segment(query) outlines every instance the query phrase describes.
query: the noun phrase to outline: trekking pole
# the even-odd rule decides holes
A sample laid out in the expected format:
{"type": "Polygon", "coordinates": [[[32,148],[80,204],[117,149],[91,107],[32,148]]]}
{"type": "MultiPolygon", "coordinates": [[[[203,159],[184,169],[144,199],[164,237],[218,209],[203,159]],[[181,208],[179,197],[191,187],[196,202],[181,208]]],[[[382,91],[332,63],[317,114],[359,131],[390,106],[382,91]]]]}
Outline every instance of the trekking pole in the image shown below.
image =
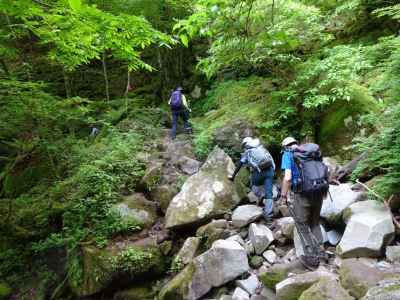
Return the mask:
{"type": "Polygon", "coordinates": [[[329,190],[328,191],[328,192],[330,199],[332,203],[334,202],[331,194],[329,190]]]}

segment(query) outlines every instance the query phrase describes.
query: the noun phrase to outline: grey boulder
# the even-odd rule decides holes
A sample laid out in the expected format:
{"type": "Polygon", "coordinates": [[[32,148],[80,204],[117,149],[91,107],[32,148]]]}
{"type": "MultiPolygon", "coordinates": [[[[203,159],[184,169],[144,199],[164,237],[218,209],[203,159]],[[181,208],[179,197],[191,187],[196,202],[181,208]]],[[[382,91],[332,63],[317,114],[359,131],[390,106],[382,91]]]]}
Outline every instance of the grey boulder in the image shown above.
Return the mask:
{"type": "Polygon", "coordinates": [[[256,255],[257,254],[262,254],[267,248],[274,240],[274,237],[272,232],[267,226],[260,224],[252,223],[249,227],[249,238],[251,241],[254,247],[256,255]]]}
{"type": "Polygon", "coordinates": [[[388,208],[385,207],[382,203],[375,201],[362,201],[351,205],[345,212],[344,215],[347,221],[347,225],[345,231],[341,240],[337,247],[337,252],[342,258],[357,257],[377,257],[381,256],[382,248],[391,242],[394,236],[395,229],[392,220],[392,216],[388,208]]]}
{"type": "Polygon", "coordinates": [[[233,212],[232,218],[232,222],[235,227],[243,227],[256,220],[261,216],[263,211],[262,208],[256,205],[241,205],[236,208],[233,212]]]}
{"type": "Polygon", "coordinates": [[[246,279],[242,280],[237,280],[236,282],[236,286],[243,289],[244,290],[249,294],[251,295],[255,294],[255,293],[257,289],[260,285],[261,284],[256,275],[252,274],[246,279]]]}
{"type": "Polygon", "coordinates": [[[250,296],[246,291],[239,287],[237,287],[234,291],[233,295],[232,296],[232,300],[249,300],[250,298],[250,296]]]}

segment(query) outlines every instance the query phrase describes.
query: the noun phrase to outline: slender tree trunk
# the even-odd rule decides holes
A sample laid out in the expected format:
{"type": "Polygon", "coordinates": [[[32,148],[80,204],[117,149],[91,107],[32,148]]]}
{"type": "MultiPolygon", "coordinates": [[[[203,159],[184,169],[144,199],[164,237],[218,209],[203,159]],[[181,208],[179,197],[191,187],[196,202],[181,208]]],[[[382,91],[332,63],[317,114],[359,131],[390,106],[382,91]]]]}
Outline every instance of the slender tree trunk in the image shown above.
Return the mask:
{"type": "Polygon", "coordinates": [[[66,68],[63,68],[63,72],[64,84],[66,96],[68,98],[72,97],[71,96],[71,88],[69,78],[67,73],[65,69],[66,68]]]}
{"type": "Polygon", "coordinates": [[[106,99],[108,103],[110,99],[109,90],[109,84],[107,72],[106,58],[106,54],[104,51],[102,57],[103,72],[105,83],[105,85],[106,99]]]}

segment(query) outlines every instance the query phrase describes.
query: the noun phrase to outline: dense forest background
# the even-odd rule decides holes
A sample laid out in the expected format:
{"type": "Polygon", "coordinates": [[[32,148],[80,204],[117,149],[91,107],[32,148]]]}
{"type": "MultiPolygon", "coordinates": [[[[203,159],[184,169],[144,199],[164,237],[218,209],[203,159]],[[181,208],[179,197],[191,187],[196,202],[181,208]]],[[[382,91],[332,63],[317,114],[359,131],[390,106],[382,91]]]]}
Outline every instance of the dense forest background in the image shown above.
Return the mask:
{"type": "Polygon", "coordinates": [[[400,170],[400,4],[395,0],[109,0],[2,0],[0,6],[0,298],[14,290],[26,296],[34,289],[38,298],[68,294],[65,284],[80,285],[81,275],[79,251],[82,245],[93,244],[99,247],[106,245],[109,238],[140,230],[141,224],[124,222],[109,208],[123,196],[141,189],[140,183],[146,164],[145,153],[152,153],[170,122],[167,100],[172,89],[181,84],[193,107],[192,122],[195,129],[194,146],[199,159],[204,159],[215,144],[215,133],[218,128],[233,127],[242,120],[250,123],[276,155],[282,138],[290,134],[302,140],[313,140],[322,145],[324,152],[344,162],[367,150],[369,155],[359,166],[354,177],[376,178],[373,188],[385,199],[399,192],[400,170]],[[94,127],[100,130],[98,136],[89,135],[94,127]]]}

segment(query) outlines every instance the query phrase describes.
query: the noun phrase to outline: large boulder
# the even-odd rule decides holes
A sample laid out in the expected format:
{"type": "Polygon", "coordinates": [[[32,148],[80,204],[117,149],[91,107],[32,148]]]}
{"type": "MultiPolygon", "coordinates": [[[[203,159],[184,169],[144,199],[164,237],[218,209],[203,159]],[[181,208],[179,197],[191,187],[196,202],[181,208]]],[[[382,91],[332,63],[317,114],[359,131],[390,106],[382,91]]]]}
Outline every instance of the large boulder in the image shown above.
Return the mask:
{"type": "Polygon", "coordinates": [[[327,279],[328,278],[323,278],[302,293],[299,300],[327,300],[325,299],[334,300],[355,300],[340,284],[337,280],[327,279]]]}
{"type": "Polygon", "coordinates": [[[210,154],[207,160],[198,173],[190,177],[184,184],[179,194],[171,201],[167,210],[165,220],[166,228],[176,228],[198,224],[214,217],[220,216],[229,211],[239,204],[241,198],[245,196],[244,188],[240,181],[233,183],[228,179],[228,175],[233,173],[235,167],[230,157],[220,148],[216,147],[210,154]]]}
{"type": "Polygon", "coordinates": [[[220,239],[224,239],[228,238],[231,234],[230,230],[228,229],[229,225],[228,223],[229,222],[224,219],[220,219],[216,220],[213,220],[209,223],[198,228],[196,232],[196,236],[200,238],[207,249],[210,248],[215,241],[220,239]]]}
{"type": "Polygon", "coordinates": [[[344,213],[344,217],[347,222],[346,228],[342,238],[337,248],[337,252],[342,258],[357,257],[378,257],[382,255],[382,248],[393,240],[395,229],[392,220],[392,216],[388,208],[385,207],[382,203],[375,201],[364,201],[355,203],[348,207],[344,213]]]}
{"type": "Polygon", "coordinates": [[[159,185],[153,188],[150,192],[151,199],[159,204],[161,211],[165,214],[170,202],[179,191],[177,187],[171,184],[162,184],[164,185],[159,185]]]}
{"type": "Polygon", "coordinates": [[[341,263],[339,271],[339,275],[342,286],[348,290],[349,290],[350,294],[358,299],[364,296],[370,287],[374,286],[380,281],[384,279],[397,276],[395,270],[383,270],[378,267],[376,260],[363,258],[359,259],[352,258],[350,259],[344,259],[341,263]]]}
{"type": "Polygon", "coordinates": [[[201,164],[200,162],[196,160],[189,157],[183,156],[178,161],[178,165],[180,170],[184,173],[188,175],[192,175],[198,172],[200,168],[201,164]]]}
{"type": "Polygon", "coordinates": [[[288,278],[280,282],[276,286],[276,293],[278,299],[287,300],[297,300],[305,290],[306,290],[321,279],[333,280],[337,279],[335,275],[331,273],[322,267],[321,266],[318,270],[301,274],[296,275],[288,278]]]}
{"type": "Polygon", "coordinates": [[[165,266],[161,253],[156,246],[139,246],[133,242],[123,243],[112,243],[103,250],[93,246],[82,246],[82,260],[82,277],[78,280],[71,276],[69,283],[72,290],[76,296],[81,297],[89,296],[97,293],[105,289],[114,282],[124,283],[133,283],[140,280],[145,276],[149,278],[158,276],[163,273],[165,266]]]}
{"type": "Polygon", "coordinates": [[[136,193],[129,196],[125,197],[123,201],[114,205],[112,209],[127,223],[138,223],[143,225],[147,227],[151,225],[156,221],[157,215],[157,208],[155,203],[146,199],[143,194],[136,193]]]}
{"type": "Polygon", "coordinates": [[[174,259],[175,263],[180,264],[186,265],[192,261],[199,247],[200,243],[200,238],[196,237],[190,237],[185,240],[185,241],[183,245],[178,253],[175,257],[174,259]]]}
{"type": "Polygon", "coordinates": [[[260,224],[252,223],[249,227],[249,238],[254,247],[256,254],[262,254],[274,240],[274,237],[272,231],[266,226],[262,224],[260,224]]]}
{"type": "Polygon", "coordinates": [[[247,255],[244,248],[234,241],[218,240],[212,246],[209,250],[197,257],[184,269],[165,286],[161,290],[159,296],[159,300],[168,300],[185,299],[192,300],[199,299],[214,287],[218,287],[236,278],[249,270],[247,255]]]}
{"type": "Polygon", "coordinates": [[[235,227],[243,227],[256,220],[261,216],[263,212],[262,208],[256,205],[242,205],[238,207],[233,211],[232,220],[232,222],[235,227]]]}
{"type": "Polygon", "coordinates": [[[332,199],[328,196],[323,202],[320,214],[322,218],[326,219],[329,223],[334,224],[341,223],[344,210],[352,204],[358,201],[365,200],[367,195],[363,192],[357,191],[352,191],[350,184],[341,184],[339,185],[330,185],[330,192],[332,199]]]}
{"type": "Polygon", "coordinates": [[[295,224],[294,219],[291,217],[285,217],[278,219],[276,222],[277,227],[278,227],[284,236],[288,238],[293,239],[294,230],[295,224]]]}
{"type": "Polygon", "coordinates": [[[236,285],[244,290],[249,294],[251,295],[255,294],[256,291],[260,285],[261,284],[256,275],[252,274],[246,279],[242,280],[238,280],[236,281],[236,285]]]}
{"type": "Polygon", "coordinates": [[[386,258],[391,262],[400,262],[400,246],[390,246],[386,247],[386,258]]]}

